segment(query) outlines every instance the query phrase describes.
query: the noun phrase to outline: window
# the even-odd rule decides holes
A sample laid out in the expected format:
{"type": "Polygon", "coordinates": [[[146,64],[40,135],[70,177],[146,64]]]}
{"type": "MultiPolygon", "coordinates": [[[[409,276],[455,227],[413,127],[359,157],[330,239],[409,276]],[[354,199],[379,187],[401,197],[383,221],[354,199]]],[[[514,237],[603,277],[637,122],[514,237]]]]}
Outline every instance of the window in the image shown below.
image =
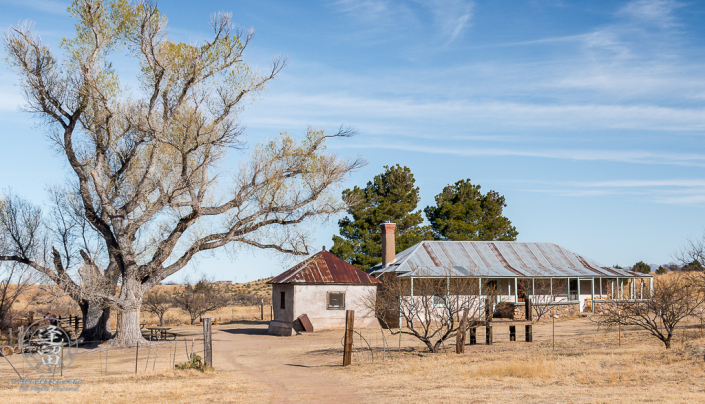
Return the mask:
{"type": "Polygon", "coordinates": [[[281,292],[280,293],[280,309],[285,309],[285,292],[283,291],[281,292]]]}
{"type": "Polygon", "coordinates": [[[345,292],[327,292],[327,310],[341,310],[345,309],[345,292]]]}
{"type": "Polygon", "coordinates": [[[445,296],[442,296],[437,294],[433,296],[432,297],[432,305],[435,307],[442,307],[445,305],[446,301],[445,296]]]}

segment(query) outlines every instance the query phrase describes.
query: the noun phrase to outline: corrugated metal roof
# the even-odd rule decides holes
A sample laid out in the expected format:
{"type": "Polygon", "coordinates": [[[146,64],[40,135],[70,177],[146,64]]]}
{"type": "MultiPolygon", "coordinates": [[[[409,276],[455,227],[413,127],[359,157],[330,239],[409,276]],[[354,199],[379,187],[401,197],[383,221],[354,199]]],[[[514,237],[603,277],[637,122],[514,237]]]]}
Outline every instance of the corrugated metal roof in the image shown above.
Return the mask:
{"type": "Polygon", "coordinates": [[[326,251],[321,251],[267,282],[269,284],[289,284],[293,283],[300,284],[376,284],[381,282],[345,261],[326,251]]]}
{"type": "Polygon", "coordinates": [[[424,241],[400,253],[394,262],[386,267],[380,265],[371,269],[370,274],[376,275],[386,272],[403,273],[399,276],[457,276],[504,277],[652,277],[650,275],[619,269],[611,268],[552,243],[542,243],[499,241],[424,241]]]}

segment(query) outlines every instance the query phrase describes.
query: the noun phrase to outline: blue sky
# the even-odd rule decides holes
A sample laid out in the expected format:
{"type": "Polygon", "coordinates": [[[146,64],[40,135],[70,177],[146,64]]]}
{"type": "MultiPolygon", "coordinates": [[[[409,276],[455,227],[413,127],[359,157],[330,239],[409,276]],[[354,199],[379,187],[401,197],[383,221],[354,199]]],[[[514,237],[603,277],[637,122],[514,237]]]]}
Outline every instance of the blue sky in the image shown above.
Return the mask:
{"type": "MultiPolygon", "coordinates": [[[[171,39],[194,42],[208,37],[210,13],[230,10],[234,22],[257,33],[245,57],[253,67],[264,71],[275,55],[286,55],[290,64],[259,99],[241,114],[250,147],[282,131],[299,135],[310,125],[331,130],[347,124],[358,130],[358,137],[330,144],[331,149],[342,155],[363,155],[370,163],[354,175],[345,186],[363,185],[387,165],[409,165],[421,190],[421,208],[433,203],[433,197],[447,184],[466,178],[506,196],[506,214],[518,228],[520,241],[551,241],[605,264],[666,263],[688,237],[700,237],[705,229],[705,6],[697,2],[658,1],[606,2],[528,1],[477,2],[467,1],[388,1],[380,0],[299,2],[241,1],[160,2],[160,10],[168,16],[171,39]]],[[[45,186],[63,179],[67,168],[30,116],[17,110],[23,101],[12,74],[4,63],[0,69],[0,185],[40,203],[45,199],[45,186]]],[[[203,273],[218,279],[251,280],[279,273],[294,262],[289,258],[245,252],[232,256],[220,253],[201,259],[175,278],[203,273]]],[[[64,2],[37,0],[4,0],[0,22],[5,29],[25,19],[36,21],[36,30],[55,50],[61,37],[74,35],[64,2]]],[[[330,246],[337,227],[334,220],[316,230],[316,244],[330,246]]],[[[135,72],[133,65],[115,63],[128,85],[135,72]]]]}

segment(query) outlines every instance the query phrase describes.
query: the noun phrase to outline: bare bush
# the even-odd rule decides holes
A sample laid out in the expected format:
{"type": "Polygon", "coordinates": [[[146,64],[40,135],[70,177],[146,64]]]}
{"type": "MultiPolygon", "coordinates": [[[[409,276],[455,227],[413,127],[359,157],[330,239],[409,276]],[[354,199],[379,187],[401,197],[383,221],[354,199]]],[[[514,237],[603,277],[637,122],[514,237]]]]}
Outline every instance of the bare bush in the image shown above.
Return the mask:
{"type": "Polygon", "coordinates": [[[705,302],[705,297],[699,288],[694,286],[687,275],[680,273],[673,273],[668,275],[659,276],[654,279],[653,294],[645,299],[634,301],[613,301],[601,304],[602,315],[592,318],[598,325],[609,329],[620,324],[624,326],[635,326],[646,330],[652,335],[663,342],[666,348],[670,348],[674,331],[678,323],[686,317],[695,314],[695,310],[705,302]]]}
{"type": "Polygon", "coordinates": [[[6,329],[20,316],[24,313],[31,299],[23,307],[18,307],[19,297],[28,292],[28,291],[34,283],[34,278],[32,273],[29,268],[13,263],[4,264],[0,262],[0,330],[6,329]]]}
{"type": "Polygon", "coordinates": [[[486,301],[492,302],[496,301],[496,291],[484,284],[480,297],[480,279],[440,277],[426,278],[401,278],[393,274],[384,274],[381,278],[382,284],[378,289],[376,297],[371,296],[366,302],[366,307],[374,312],[381,322],[395,334],[401,333],[413,336],[425,344],[430,352],[437,353],[442,344],[457,333],[461,325],[461,320],[464,310],[468,310],[468,328],[475,327],[487,318],[485,313],[486,301]],[[392,328],[398,328],[397,332],[392,328]]]}
{"type": "Polygon", "coordinates": [[[165,326],[164,315],[168,310],[174,307],[173,299],[171,294],[165,291],[159,289],[155,289],[147,294],[142,307],[146,311],[158,317],[160,322],[160,326],[165,326]]]}
{"type": "Polygon", "coordinates": [[[192,324],[205,313],[227,306],[230,302],[230,298],[227,294],[224,289],[206,279],[202,279],[194,285],[188,282],[182,292],[176,294],[172,297],[174,305],[188,313],[192,324]]]}

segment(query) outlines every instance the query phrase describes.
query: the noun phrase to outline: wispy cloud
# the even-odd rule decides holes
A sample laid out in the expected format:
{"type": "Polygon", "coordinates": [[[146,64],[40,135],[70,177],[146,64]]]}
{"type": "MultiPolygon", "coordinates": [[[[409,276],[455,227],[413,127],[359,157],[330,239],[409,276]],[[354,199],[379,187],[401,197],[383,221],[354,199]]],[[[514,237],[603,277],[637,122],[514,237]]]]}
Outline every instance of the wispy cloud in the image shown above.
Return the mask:
{"type": "Polygon", "coordinates": [[[457,0],[448,1],[438,0],[433,0],[427,3],[431,10],[434,16],[434,20],[444,38],[447,38],[446,43],[447,44],[455,40],[470,23],[471,18],[473,14],[474,4],[472,1],[457,0]]]}
{"type": "Polygon", "coordinates": [[[601,161],[640,164],[690,166],[705,167],[705,154],[648,151],[636,150],[596,150],[574,149],[523,149],[500,147],[495,148],[458,146],[452,147],[442,147],[426,145],[407,144],[395,142],[391,143],[375,142],[373,143],[361,143],[353,145],[345,145],[349,148],[372,149],[390,149],[432,154],[464,156],[532,157],[543,158],[582,161],[601,161]]]}
{"type": "Polygon", "coordinates": [[[524,191],[544,193],[569,197],[597,197],[611,195],[629,196],[662,204],[681,205],[702,205],[705,201],[705,179],[626,179],[624,180],[594,181],[579,182],[571,181],[554,181],[524,180],[506,181],[525,185],[524,191]]]}
{"type": "Polygon", "coordinates": [[[67,4],[64,2],[55,1],[51,0],[5,0],[1,3],[11,4],[15,6],[19,6],[33,9],[34,10],[47,13],[61,15],[66,16],[67,4]]]}
{"type": "Polygon", "coordinates": [[[390,2],[383,0],[339,0],[333,3],[334,6],[338,7],[341,12],[348,13],[368,22],[378,21],[378,20],[387,16],[390,11],[390,2]]]}
{"type": "MultiPolygon", "coordinates": [[[[263,100],[269,109],[276,108],[280,113],[277,120],[305,116],[310,120],[340,116],[373,126],[379,123],[383,125],[394,124],[393,119],[399,118],[397,125],[408,130],[407,125],[419,127],[419,123],[410,121],[423,117],[423,121],[434,124],[458,124],[472,127],[476,130],[547,128],[566,130],[607,129],[622,129],[656,131],[705,131],[705,108],[681,108],[650,105],[607,105],[545,104],[491,101],[484,102],[460,100],[431,102],[417,102],[412,100],[369,97],[358,97],[341,94],[323,94],[313,95],[288,93],[275,95],[263,100]]],[[[254,117],[261,124],[272,119],[271,115],[254,117]]],[[[427,124],[421,130],[427,130],[427,124]]]]}
{"type": "Polygon", "coordinates": [[[469,25],[473,14],[474,2],[466,0],[441,0],[413,1],[421,7],[415,8],[406,3],[392,0],[339,0],[331,3],[338,11],[349,15],[366,25],[366,29],[374,32],[384,29],[389,29],[409,32],[409,27],[417,27],[423,24],[425,14],[430,11],[433,17],[433,22],[439,34],[447,44],[455,40],[469,25]]]}
{"type": "Polygon", "coordinates": [[[637,0],[629,3],[619,11],[619,14],[632,17],[644,22],[650,23],[662,27],[669,27],[675,25],[675,18],[673,14],[674,10],[684,5],[672,0],[637,0]]]}

